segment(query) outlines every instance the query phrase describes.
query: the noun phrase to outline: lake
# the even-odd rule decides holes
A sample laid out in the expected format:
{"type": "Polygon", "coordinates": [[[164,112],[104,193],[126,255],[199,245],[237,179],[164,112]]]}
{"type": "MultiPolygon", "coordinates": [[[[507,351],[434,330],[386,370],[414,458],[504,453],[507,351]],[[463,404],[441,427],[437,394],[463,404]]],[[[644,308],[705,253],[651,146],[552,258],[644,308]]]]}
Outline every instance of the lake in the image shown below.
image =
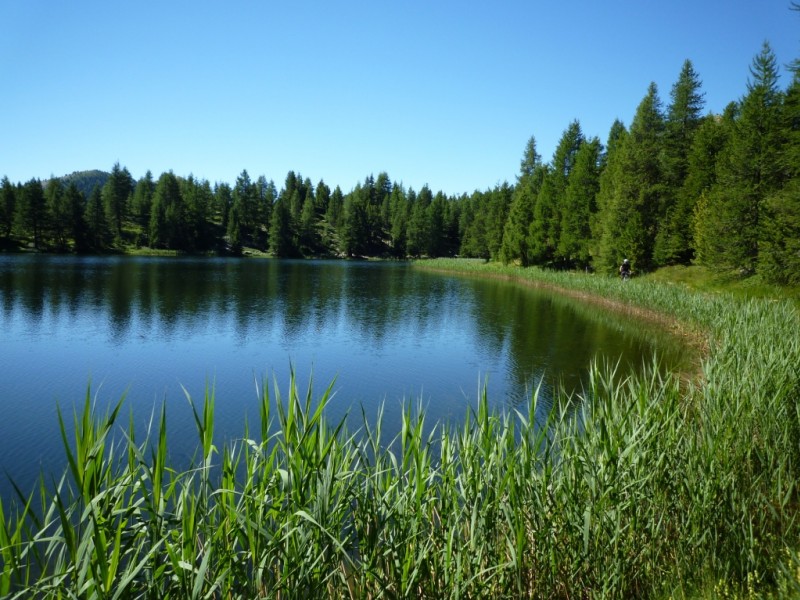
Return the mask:
{"type": "MultiPolygon", "coordinates": [[[[88,387],[100,408],[126,397],[120,424],[127,427],[130,413],[138,432],[165,403],[167,412],[168,439],[173,465],[185,464],[196,448],[195,424],[183,388],[200,403],[207,388],[215,390],[218,443],[243,437],[246,420],[254,433],[258,431],[258,388],[274,379],[285,392],[292,365],[304,390],[312,375],[318,395],[333,379],[335,395],[328,408],[329,421],[347,417],[350,429],[360,426],[362,408],[369,419],[385,406],[384,431],[389,435],[396,431],[404,401],[420,401],[428,422],[461,423],[486,382],[491,406],[498,410],[527,403],[533,388],[541,383],[544,412],[554,379],[573,390],[581,390],[589,363],[596,357],[620,361],[621,373],[639,370],[657,348],[665,369],[681,368],[685,353],[640,327],[547,292],[505,282],[426,272],[404,263],[249,259],[27,256],[0,256],[0,469],[28,492],[40,471],[58,476],[65,465],[55,406],[71,421],[73,408],[82,406],[88,387]]],[[[0,473],[0,497],[6,498],[12,490],[7,477],[0,473]]]]}

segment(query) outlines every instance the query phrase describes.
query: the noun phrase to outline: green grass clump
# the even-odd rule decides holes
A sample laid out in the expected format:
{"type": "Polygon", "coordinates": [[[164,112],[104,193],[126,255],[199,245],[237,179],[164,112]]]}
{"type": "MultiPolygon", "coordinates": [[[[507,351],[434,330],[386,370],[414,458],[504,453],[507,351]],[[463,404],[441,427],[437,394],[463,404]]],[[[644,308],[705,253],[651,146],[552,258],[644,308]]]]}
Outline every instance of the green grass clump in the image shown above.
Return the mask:
{"type": "MultiPolygon", "coordinates": [[[[466,263],[469,269],[579,292],[676,317],[709,341],[698,378],[689,383],[652,367],[636,377],[615,373],[613,365],[593,365],[581,403],[562,394],[546,423],[536,423],[536,393],[525,410],[493,415],[484,393],[473,413],[460,425],[425,424],[425,414],[408,406],[397,439],[384,438],[381,418],[353,433],[324,419],[331,386],[315,398],[312,386],[301,393],[292,375],[286,394],[262,392],[260,430],[220,449],[213,444],[214,398],[210,392],[195,410],[199,453],[192,467],[178,472],[168,464],[165,410],[144,440],[136,441],[132,426],[117,428],[119,404],[101,416],[88,398],[76,417],[73,440],[62,426],[69,467],[64,477],[11,507],[0,506],[0,596],[115,598],[307,598],[732,597],[800,596],[797,481],[800,444],[800,317],[791,303],[692,293],[682,287],[637,280],[625,284],[606,277],[551,273],[466,263]]],[[[464,263],[437,263],[437,268],[465,269],[464,263]]]]}

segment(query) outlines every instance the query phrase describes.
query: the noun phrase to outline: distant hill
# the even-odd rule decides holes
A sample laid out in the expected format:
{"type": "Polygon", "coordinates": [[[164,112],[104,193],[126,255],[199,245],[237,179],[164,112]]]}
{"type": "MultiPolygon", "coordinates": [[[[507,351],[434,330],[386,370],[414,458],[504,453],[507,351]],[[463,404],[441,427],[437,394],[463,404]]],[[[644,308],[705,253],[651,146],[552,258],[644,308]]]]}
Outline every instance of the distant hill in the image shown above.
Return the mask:
{"type": "Polygon", "coordinates": [[[88,170],[86,171],[77,171],[59,178],[63,185],[66,186],[73,181],[77,188],[88,198],[96,185],[102,188],[110,176],[109,172],[98,170],[88,170]]]}

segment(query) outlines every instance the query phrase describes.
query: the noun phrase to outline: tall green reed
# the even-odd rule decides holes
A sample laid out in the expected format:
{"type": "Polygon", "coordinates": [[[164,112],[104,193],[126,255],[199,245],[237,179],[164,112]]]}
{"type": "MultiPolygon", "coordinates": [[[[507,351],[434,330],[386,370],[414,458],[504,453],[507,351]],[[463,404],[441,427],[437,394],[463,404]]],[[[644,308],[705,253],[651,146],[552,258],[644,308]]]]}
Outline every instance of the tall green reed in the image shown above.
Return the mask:
{"type": "Polygon", "coordinates": [[[252,439],[247,428],[242,439],[217,447],[213,439],[214,390],[194,410],[199,452],[190,468],[178,472],[169,465],[164,407],[140,442],[131,425],[117,427],[119,404],[102,414],[88,398],[75,418],[74,440],[61,429],[69,466],[61,481],[39,484],[40,512],[22,492],[14,507],[0,506],[0,594],[9,597],[78,597],[373,598],[438,597],[462,598],[691,596],[712,593],[744,596],[789,593],[798,588],[797,472],[800,447],[800,347],[797,311],[783,303],[697,296],[665,286],[621,285],[606,278],[547,274],[548,285],[570,286],[685,318],[710,341],[698,378],[688,384],[650,364],[641,375],[625,376],[612,364],[592,364],[587,387],[579,396],[557,395],[547,423],[537,422],[538,391],[534,389],[527,409],[494,414],[483,390],[471,415],[460,424],[431,424],[412,402],[403,413],[399,436],[387,440],[382,415],[353,432],[324,418],[334,383],[315,396],[312,383],[301,392],[293,371],[283,394],[277,382],[261,391],[259,438],[252,439]]]}

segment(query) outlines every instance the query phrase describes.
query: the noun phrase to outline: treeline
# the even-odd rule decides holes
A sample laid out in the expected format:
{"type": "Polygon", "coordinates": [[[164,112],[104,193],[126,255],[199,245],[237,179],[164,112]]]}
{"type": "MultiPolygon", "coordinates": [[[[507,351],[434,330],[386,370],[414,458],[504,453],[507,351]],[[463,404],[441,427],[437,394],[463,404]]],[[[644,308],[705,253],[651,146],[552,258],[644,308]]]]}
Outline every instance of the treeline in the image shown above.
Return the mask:
{"type": "Polygon", "coordinates": [[[117,163],[103,185],[84,195],[74,180],[32,180],[14,185],[5,177],[0,186],[0,235],[6,248],[21,244],[56,252],[101,252],[133,246],[183,251],[240,254],[250,247],[279,257],[328,256],[434,257],[459,255],[557,268],[613,271],[624,257],[630,259],[636,270],[645,271],[667,265],[696,263],[744,274],[760,273],[771,282],[800,283],[800,71],[797,60],[792,66],[792,81],[786,89],[780,89],[776,56],[766,42],[752,63],[744,97],[729,104],[722,114],[704,114],[704,98],[699,77],[687,59],[664,107],[655,84],[650,85],[629,127],[616,120],[604,145],[598,138],[585,136],[577,119],[567,126],[549,163],[543,162],[532,136],[525,148],[517,182],[452,198],[423,186],[418,192],[393,182],[385,172],[367,178],[348,193],[289,171],[281,189],[261,175],[255,180],[244,170],[232,185],[163,173],[156,181],[150,172],[137,181],[117,163]]]}

